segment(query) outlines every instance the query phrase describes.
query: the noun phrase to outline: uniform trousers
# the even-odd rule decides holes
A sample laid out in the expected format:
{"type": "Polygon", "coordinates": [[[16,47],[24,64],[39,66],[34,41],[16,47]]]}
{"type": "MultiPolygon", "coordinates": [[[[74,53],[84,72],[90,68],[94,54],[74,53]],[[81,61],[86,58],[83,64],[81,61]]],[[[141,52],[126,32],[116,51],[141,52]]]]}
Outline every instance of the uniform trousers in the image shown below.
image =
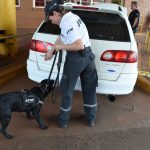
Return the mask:
{"type": "Polygon", "coordinates": [[[94,123],[96,116],[97,107],[96,88],[98,79],[97,74],[95,63],[95,56],[89,47],[83,50],[75,52],[67,52],[66,58],[64,66],[62,78],[60,83],[60,87],[62,92],[62,98],[61,102],[60,111],[58,118],[58,122],[61,126],[62,125],[68,124],[70,116],[70,114],[72,106],[72,99],[74,91],[75,86],[78,79],[80,77],[81,82],[83,99],[84,103],[84,108],[86,116],[88,122],[93,121],[94,123]]]}

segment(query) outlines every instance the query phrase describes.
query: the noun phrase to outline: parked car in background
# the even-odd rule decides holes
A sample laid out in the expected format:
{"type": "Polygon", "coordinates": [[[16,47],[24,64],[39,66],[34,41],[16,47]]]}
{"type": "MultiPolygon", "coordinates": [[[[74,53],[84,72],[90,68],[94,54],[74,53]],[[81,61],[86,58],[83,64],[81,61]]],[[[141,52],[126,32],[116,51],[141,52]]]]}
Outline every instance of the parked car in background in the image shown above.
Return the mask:
{"type": "MultiPolygon", "coordinates": [[[[89,33],[91,43],[91,47],[96,57],[96,66],[98,74],[98,82],[97,93],[115,95],[123,95],[131,93],[133,91],[137,78],[138,73],[137,66],[137,60],[138,56],[137,45],[129,22],[127,14],[127,9],[119,5],[110,3],[98,3],[86,6],[74,4],[64,4],[65,9],[79,15],[86,25],[89,33]]],[[[27,63],[27,67],[28,77],[32,80],[38,82],[46,78],[48,78],[51,67],[53,60],[45,61],[44,60],[45,53],[49,50],[60,33],[60,30],[58,26],[53,24],[49,21],[47,22],[42,22],[34,34],[31,42],[31,46],[27,63]]],[[[55,64],[54,70],[52,74],[52,79],[55,79],[57,74],[57,64],[55,64]]],[[[63,60],[61,69],[60,74],[60,79],[61,77],[66,54],[64,50],[63,55],[63,60]]],[[[75,90],[81,90],[80,78],[76,85],[75,90]]]]}

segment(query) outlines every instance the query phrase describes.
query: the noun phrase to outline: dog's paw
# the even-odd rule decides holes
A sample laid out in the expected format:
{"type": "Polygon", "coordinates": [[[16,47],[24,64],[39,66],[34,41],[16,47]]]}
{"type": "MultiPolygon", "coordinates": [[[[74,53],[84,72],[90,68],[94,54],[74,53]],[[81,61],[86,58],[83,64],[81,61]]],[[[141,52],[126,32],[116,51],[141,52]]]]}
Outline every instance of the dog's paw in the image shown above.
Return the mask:
{"type": "Polygon", "coordinates": [[[13,136],[5,131],[4,132],[1,128],[0,131],[5,137],[5,138],[10,139],[14,138],[13,137],[13,136]]]}
{"type": "Polygon", "coordinates": [[[26,115],[27,119],[32,120],[33,118],[33,116],[29,113],[31,112],[26,112],[26,115]]]}
{"type": "Polygon", "coordinates": [[[31,116],[26,116],[28,120],[30,120],[35,119],[31,116]]]}
{"type": "Polygon", "coordinates": [[[44,126],[40,126],[40,128],[44,130],[48,129],[48,128],[45,124],[44,126]]]}
{"type": "Polygon", "coordinates": [[[13,136],[7,133],[8,134],[3,135],[8,139],[12,139],[13,137],[13,136]]]}

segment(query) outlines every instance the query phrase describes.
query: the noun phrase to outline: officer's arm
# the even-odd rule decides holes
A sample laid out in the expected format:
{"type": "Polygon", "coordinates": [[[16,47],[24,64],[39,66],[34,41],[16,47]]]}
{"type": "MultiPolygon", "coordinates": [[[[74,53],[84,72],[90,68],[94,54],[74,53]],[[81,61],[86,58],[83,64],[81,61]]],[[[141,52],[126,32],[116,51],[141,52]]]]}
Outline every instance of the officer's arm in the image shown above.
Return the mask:
{"type": "Polygon", "coordinates": [[[79,39],[77,40],[71,44],[64,44],[61,42],[63,44],[55,44],[54,46],[56,51],[63,50],[70,51],[74,51],[83,50],[84,49],[84,45],[81,39],[79,39]]]}
{"type": "Polygon", "coordinates": [[[60,35],[56,40],[54,44],[54,45],[57,44],[62,44],[62,42],[60,38],[60,35]]]}
{"type": "Polygon", "coordinates": [[[134,28],[138,21],[138,17],[137,16],[134,20],[132,27],[133,28],[134,28]]]}

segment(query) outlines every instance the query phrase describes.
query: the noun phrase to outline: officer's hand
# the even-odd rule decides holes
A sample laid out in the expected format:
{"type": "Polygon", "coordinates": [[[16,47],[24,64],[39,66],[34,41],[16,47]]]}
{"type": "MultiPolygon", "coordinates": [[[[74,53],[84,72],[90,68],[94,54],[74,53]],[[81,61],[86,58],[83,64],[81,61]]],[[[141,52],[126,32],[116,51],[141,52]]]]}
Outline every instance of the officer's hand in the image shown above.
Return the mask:
{"type": "Polygon", "coordinates": [[[50,51],[45,54],[45,58],[44,59],[45,61],[50,60],[53,56],[53,51],[52,50],[50,51]]]}
{"type": "Polygon", "coordinates": [[[51,49],[45,54],[45,58],[44,59],[45,61],[50,60],[53,56],[56,50],[55,47],[55,45],[53,45],[51,49]]]}

